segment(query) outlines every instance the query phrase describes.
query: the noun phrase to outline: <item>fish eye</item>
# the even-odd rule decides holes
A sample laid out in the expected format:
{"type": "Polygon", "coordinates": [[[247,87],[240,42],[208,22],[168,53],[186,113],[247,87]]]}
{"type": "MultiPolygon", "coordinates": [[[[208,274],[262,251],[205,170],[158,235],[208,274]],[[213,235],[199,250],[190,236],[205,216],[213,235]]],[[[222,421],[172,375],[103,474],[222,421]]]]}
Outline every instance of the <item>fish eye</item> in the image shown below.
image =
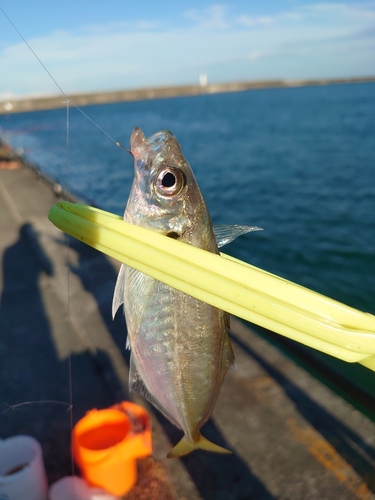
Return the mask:
{"type": "Polygon", "coordinates": [[[185,184],[185,179],[183,174],[181,170],[177,168],[173,167],[165,167],[159,171],[156,181],[156,188],[159,193],[165,196],[173,196],[179,193],[183,188],[185,184]]]}
{"type": "Polygon", "coordinates": [[[161,182],[163,186],[164,187],[169,188],[167,187],[172,187],[174,186],[176,182],[176,178],[174,174],[170,172],[167,172],[162,178],[161,182]]]}

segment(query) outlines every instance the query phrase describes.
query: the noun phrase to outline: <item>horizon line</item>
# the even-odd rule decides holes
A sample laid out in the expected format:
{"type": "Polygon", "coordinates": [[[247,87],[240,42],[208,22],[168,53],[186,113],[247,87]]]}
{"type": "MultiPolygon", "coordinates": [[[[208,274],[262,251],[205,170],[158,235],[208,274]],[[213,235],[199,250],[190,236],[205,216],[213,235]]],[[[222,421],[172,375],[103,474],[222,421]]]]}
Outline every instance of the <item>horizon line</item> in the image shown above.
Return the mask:
{"type": "Polygon", "coordinates": [[[76,106],[85,106],[89,105],[131,101],[137,101],[199,95],[232,92],[237,92],[255,89],[280,88],[327,85],[375,82],[375,75],[363,77],[331,78],[305,79],[295,79],[253,80],[224,83],[207,83],[203,80],[200,84],[170,85],[151,87],[143,87],[132,89],[114,90],[90,92],[80,92],[69,94],[57,94],[37,96],[29,96],[18,98],[11,98],[0,101],[0,114],[9,114],[51,109],[57,109],[66,107],[66,98],[76,106]]]}

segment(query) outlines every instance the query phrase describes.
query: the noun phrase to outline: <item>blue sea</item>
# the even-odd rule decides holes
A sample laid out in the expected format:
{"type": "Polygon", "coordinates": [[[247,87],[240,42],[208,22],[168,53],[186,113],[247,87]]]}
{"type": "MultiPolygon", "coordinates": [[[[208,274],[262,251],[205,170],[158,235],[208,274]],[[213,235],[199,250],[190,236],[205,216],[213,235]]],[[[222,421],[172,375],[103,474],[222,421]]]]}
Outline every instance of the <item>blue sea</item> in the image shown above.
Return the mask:
{"type": "MultiPolygon", "coordinates": [[[[244,92],[89,106],[83,108],[85,113],[117,141],[127,147],[133,126],[140,126],[147,136],[165,127],[174,133],[195,173],[209,208],[214,224],[244,224],[261,226],[265,230],[241,237],[226,248],[226,252],[257,266],[365,311],[375,314],[375,83],[253,90],[244,92]]],[[[27,157],[44,172],[75,193],[109,211],[122,215],[130,189],[133,173],[131,158],[74,108],[69,110],[69,121],[66,109],[0,116],[1,133],[17,148],[23,148],[27,157]],[[69,124],[69,136],[67,142],[67,120],[69,124]]]]}

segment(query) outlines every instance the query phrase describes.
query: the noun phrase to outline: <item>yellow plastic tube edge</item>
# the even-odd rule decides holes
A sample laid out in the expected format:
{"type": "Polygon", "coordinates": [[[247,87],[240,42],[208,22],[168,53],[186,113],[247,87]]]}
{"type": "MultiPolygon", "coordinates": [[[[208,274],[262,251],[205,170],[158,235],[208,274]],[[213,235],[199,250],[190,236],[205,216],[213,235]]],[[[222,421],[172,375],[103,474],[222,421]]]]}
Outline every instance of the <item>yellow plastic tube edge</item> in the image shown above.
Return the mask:
{"type": "MultiPolygon", "coordinates": [[[[349,362],[362,362],[375,356],[375,317],[352,308],[243,262],[224,255],[218,256],[142,228],[124,222],[119,216],[83,205],[61,202],[51,208],[49,218],[59,228],[99,250],[168,284],[228,312],[314,348],[349,362]]],[[[369,362],[367,367],[375,370],[375,366],[369,362]]]]}

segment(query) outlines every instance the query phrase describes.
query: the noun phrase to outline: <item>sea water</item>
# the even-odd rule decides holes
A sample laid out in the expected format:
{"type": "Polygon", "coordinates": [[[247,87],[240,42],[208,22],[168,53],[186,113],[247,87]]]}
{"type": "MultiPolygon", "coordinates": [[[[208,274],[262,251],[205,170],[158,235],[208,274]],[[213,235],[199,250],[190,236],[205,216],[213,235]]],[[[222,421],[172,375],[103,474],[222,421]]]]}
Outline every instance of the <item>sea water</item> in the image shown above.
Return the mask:
{"type": "MultiPolygon", "coordinates": [[[[244,92],[88,106],[83,110],[116,140],[128,147],[131,130],[139,125],[148,136],[162,129],[169,129],[177,138],[196,175],[209,208],[214,224],[244,224],[261,226],[265,231],[244,235],[226,248],[224,252],[365,311],[375,314],[375,83],[253,90],[244,92]]],[[[16,147],[23,148],[28,159],[73,192],[109,211],[122,215],[134,176],[131,158],[74,108],[69,111],[69,144],[67,148],[67,110],[63,109],[0,116],[1,133],[16,147]]]]}

